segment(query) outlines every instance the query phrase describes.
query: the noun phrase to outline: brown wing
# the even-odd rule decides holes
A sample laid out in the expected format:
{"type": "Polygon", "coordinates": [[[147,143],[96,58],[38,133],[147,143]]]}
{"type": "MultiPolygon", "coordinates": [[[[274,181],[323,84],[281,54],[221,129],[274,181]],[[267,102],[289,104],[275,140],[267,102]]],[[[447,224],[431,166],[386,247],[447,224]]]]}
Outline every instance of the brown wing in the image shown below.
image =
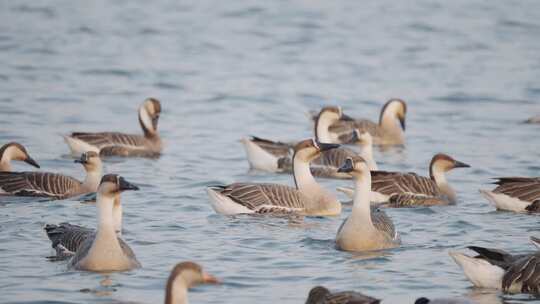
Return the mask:
{"type": "Polygon", "coordinates": [[[536,253],[522,258],[512,265],[504,274],[502,284],[503,290],[508,291],[513,284],[522,283],[521,292],[528,293],[534,293],[538,294],[540,290],[540,253],[536,253]]]}
{"type": "Polygon", "coordinates": [[[325,298],[323,303],[328,304],[376,304],[380,303],[380,300],[372,297],[367,296],[361,293],[352,291],[343,291],[345,292],[340,292],[328,294],[325,298]]]}
{"type": "Polygon", "coordinates": [[[100,157],[116,156],[123,157],[140,157],[155,158],[160,156],[160,153],[146,149],[144,146],[106,146],[101,148],[99,153],[100,157]]]}
{"type": "Polygon", "coordinates": [[[63,246],[67,249],[72,252],[76,252],[81,244],[89,237],[94,235],[95,231],[91,229],[80,226],[67,223],[61,223],[58,225],[50,224],[46,225],[44,229],[52,243],[52,247],[55,248],[59,245],[63,246]]]}
{"type": "Polygon", "coordinates": [[[76,192],[81,185],[79,181],[71,177],[63,175],[43,172],[0,172],[0,189],[13,195],[22,196],[52,197],[59,198],[65,198],[71,193],[76,192]]]}
{"type": "Polygon", "coordinates": [[[404,207],[410,207],[429,206],[444,205],[448,205],[450,201],[440,198],[442,197],[437,197],[431,196],[406,193],[393,194],[389,199],[389,207],[397,207],[395,208],[404,207]]]}
{"type": "Polygon", "coordinates": [[[292,157],[292,152],[293,146],[289,144],[281,142],[278,142],[260,138],[258,137],[252,136],[250,140],[252,142],[267,152],[277,157],[292,157]]]}
{"type": "Polygon", "coordinates": [[[381,132],[382,132],[378,124],[369,120],[360,119],[352,121],[348,120],[340,120],[336,122],[330,126],[329,131],[340,134],[347,133],[351,133],[354,129],[358,129],[360,131],[366,131],[374,137],[382,136],[381,132]]]}
{"type": "Polygon", "coordinates": [[[359,155],[352,150],[343,147],[339,147],[339,148],[323,151],[319,157],[311,162],[312,164],[317,165],[328,166],[336,168],[340,168],[345,162],[347,158],[351,158],[359,155]]]}
{"type": "Polygon", "coordinates": [[[143,146],[145,145],[145,140],[143,136],[139,135],[126,134],[122,133],[114,132],[103,132],[95,133],[77,132],[73,132],[68,136],[78,139],[87,143],[100,149],[106,146],[128,146],[132,147],[143,146]]]}
{"type": "Polygon", "coordinates": [[[296,189],[288,186],[276,184],[236,183],[223,187],[220,193],[228,197],[237,203],[255,211],[261,208],[278,207],[284,209],[300,210],[304,208],[305,204],[305,197],[296,189]]]}
{"type": "Polygon", "coordinates": [[[391,196],[391,195],[404,193],[425,195],[435,197],[440,197],[441,195],[438,187],[434,181],[428,178],[420,176],[414,173],[404,173],[380,171],[371,171],[372,183],[372,191],[378,192],[387,195],[391,196]]]}
{"type": "Polygon", "coordinates": [[[500,193],[519,199],[523,201],[532,202],[540,199],[540,178],[514,177],[505,177],[501,178],[497,178],[496,184],[498,185],[493,192],[500,193]]]}

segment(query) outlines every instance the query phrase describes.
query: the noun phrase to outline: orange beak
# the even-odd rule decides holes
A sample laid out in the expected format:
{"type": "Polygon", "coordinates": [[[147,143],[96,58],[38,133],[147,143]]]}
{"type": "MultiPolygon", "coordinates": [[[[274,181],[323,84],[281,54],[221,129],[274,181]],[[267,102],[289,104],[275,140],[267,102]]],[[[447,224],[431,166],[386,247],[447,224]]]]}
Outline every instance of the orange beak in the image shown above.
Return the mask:
{"type": "Polygon", "coordinates": [[[221,283],[220,280],[213,276],[207,273],[203,273],[203,282],[207,284],[219,284],[221,283]]]}

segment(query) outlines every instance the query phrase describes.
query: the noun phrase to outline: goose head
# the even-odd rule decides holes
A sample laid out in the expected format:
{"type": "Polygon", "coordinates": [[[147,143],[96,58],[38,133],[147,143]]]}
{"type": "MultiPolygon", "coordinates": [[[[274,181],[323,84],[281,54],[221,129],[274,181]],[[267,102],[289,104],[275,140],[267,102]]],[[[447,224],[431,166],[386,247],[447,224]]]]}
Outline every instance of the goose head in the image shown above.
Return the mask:
{"type": "Polygon", "coordinates": [[[325,151],[339,147],[339,144],[330,144],[317,142],[315,139],[306,139],[296,144],[294,148],[294,154],[293,159],[308,163],[318,157],[321,153],[321,152],[325,151]]]}
{"type": "Polygon", "coordinates": [[[340,107],[336,106],[327,106],[322,108],[316,118],[315,125],[315,138],[319,141],[326,142],[330,142],[332,141],[328,130],[331,125],[336,122],[339,121],[342,116],[342,111],[340,107]]]}
{"type": "Polygon", "coordinates": [[[6,144],[0,148],[0,171],[8,171],[11,169],[10,164],[11,160],[23,161],[35,167],[40,168],[39,164],[32,158],[29,155],[25,147],[18,143],[14,142],[9,142],[11,143],[6,144]]]}
{"type": "Polygon", "coordinates": [[[75,163],[79,163],[82,164],[87,172],[101,172],[102,168],[102,163],[98,153],[94,151],[89,151],[84,153],[83,153],[79,159],[74,160],[75,163]]]}
{"type": "Polygon", "coordinates": [[[201,266],[193,262],[181,262],[174,267],[169,276],[166,287],[165,303],[168,304],[187,303],[187,289],[194,287],[201,284],[216,284],[221,282],[217,278],[203,271],[201,266]]]}
{"type": "Polygon", "coordinates": [[[404,100],[398,99],[389,99],[383,107],[380,114],[379,124],[382,124],[384,119],[395,119],[399,120],[402,130],[405,131],[406,127],[405,119],[407,110],[407,106],[404,100]]]}
{"type": "MultiPolygon", "coordinates": [[[[114,174],[107,174],[102,177],[98,190],[98,194],[105,197],[113,198],[117,195],[124,191],[133,190],[139,190],[139,188],[127,181],[122,177],[118,175],[114,174]]],[[[110,200],[113,201],[115,200],[110,200]]]]}
{"type": "Polygon", "coordinates": [[[440,177],[444,176],[444,173],[449,171],[455,168],[462,168],[471,167],[468,164],[458,161],[447,155],[442,153],[437,153],[432,159],[430,165],[430,177],[435,180],[440,177]]]}
{"type": "Polygon", "coordinates": [[[139,121],[143,129],[146,136],[151,136],[157,134],[157,130],[158,122],[161,111],[161,106],[160,101],[154,98],[147,98],[139,108],[139,121]]]}
{"type": "Polygon", "coordinates": [[[343,173],[348,173],[352,176],[357,179],[361,179],[367,175],[368,177],[370,174],[369,166],[363,158],[359,156],[352,157],[348,157],[345,162],[337,171],[343,173]]]}
{"type": "Polygon", "coordinates": [[[308,295],[308,297],[305,304],[312,304],[323,303],[325,298],[330,292],[328,289],[322,286],[316,286],[311,289],[308,295]]]}

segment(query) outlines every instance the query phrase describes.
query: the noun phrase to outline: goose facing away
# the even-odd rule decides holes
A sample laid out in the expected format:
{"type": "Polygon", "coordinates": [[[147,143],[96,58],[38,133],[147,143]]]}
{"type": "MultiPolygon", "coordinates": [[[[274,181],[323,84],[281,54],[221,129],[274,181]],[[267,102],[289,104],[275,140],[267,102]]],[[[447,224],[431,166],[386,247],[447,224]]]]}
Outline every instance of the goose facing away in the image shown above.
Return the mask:
{"type": "Polygon", "coordinates": [[[165,299],[165,304],[187,304],[188,302],[187,293],[188,295],[188,289],[201,284],[217,284],[221,282],[215,277],[205,272],[200,265],[192,262],[183,262],[176,265],[171,272],[167,281],[165,299]]]}
{"type": "Polygon", "coordinates": [[[294,177],[296,188],[278,184],[248,183],[236,183],[224,186],[213,186],[207,188],[213,209],[218,213],[229,215],[243,213],[296,213],[317,216],[338,215],[341,211],[341,204],[334,195],[323,188],[316,182],[310,170],[310,162],[319,156],[321,152],[339,147],[339,145],[319,143],[312,139],[299,142],[295,147],[293,162],[294,177]]]}
{"type": "Polygon", "coordinates": [[[401,243],[397,232],[390,218],[385,215],[383,211],[377,210],[373,210],[370,205],[370,198],[371,176],[368,166],[364,160],[360,157],[354,157],[347,160],[340,170],[352,174],[355,184],[355,189],[351,214],[343,223],[338,230],[336,238],[336,244],[339,249],[350,251],[359,251],[378,250],[396,247],[401,243]]]}
{"type": "Polygon", "coordinates": [[[525,212],[536,213],[540,212],[540,178],[518,177],[504,177],[500,178],[494,183],[498,185],[493,191],[483,190],[479,190],[482,195],[489,201],[495,205],[497,209],[518,212],[525,212]]]}
{"type": "MultiPolygon", "coordinates": [[[[469,249],[476,252],[477,256],[469,256],[465,254],[457,252],[448,253],[463,270],[465,275],[476,287],[496,289],[511,293],[527,293],[540,294],[540,264],[540,251],[528,254],[513,255],[499,249],[493,249],[474,246],[470,246],[469,249]]],[[[536,247],[540,249],[540,239],[531,236],[531,240],[536,247]]]]}
{"type": "Polygon", "coordinates": [[[44,172],[0,172],[0,194],[6,195],[39,197],[46,197],[56,199],[63,199],[89,193],[96,191],[101,177],[102,167],[101,161],[98,154],[92,151],[82,154],[80,159],[74,161],[82,164],[86,171],[86,179],[82,182],[72,177],[60,174],[44,172]]]}
{"type": "Polygon", "coordinates": [[[132,250],[123,240],[116,235],[115,230],[115,223],[113,213],[116,195],[123,191],[132,190],[138,190],[138,187],[126,181],[123,177],[113,174],[106,174],[102,179],[98,189],[97,196],[98,221],[97,230],[93,235],[89,236],[80,244],[78,249],[70,262],[70,266],[76,269],[81,270],[101,272],[116,271],[124,271],[140,267],[140,264],[132,250]]]}
{"type": "Polygon", "coordinates": [[[305,304],[379,304],[380,300],[363,294],[358,292],[352,291],[345,291],[332,293],[326,288],[322,286],[316,286],[310,290],[308,297],[305,304]]]}
{"type": "Polygon", "coordinates": [[[11,171],[11,160],[23,161],[37,168],[40,168],[39,164],[35,160],[31,158],[24,146],[15,142],[11,142],[4,145],[0,148],[0,171],[11,171]]]}
{"type": "Polygon", "coordinates": [[[87,151],[93,151],[98,153],[102,156],[145,157],[157,157],[161,153],[162,145],[160,137],[157,130],[158,122],[161,111],[161,105],[159,101],[153,98],[147,98],[139,108],[138,114],[139,118],[139,122],[145,135],[137,135],[114,132],[100,132],[96,133],[82,132],[74,132],[63,137],[75,156],[87,151]]]}

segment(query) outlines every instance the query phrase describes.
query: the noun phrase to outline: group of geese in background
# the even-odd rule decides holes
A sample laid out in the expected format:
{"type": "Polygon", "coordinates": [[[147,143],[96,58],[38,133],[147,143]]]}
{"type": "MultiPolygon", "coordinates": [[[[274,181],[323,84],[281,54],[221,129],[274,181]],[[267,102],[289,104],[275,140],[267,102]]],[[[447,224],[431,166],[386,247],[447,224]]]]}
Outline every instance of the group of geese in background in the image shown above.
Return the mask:
{"type": "MultiPolygon", "coordinates": [[[[260,170],[293,174],[295,187],[278,184],[243,182],[208,187],[207,191],[213,208],[217,213],[228,215],[249,213],[275,215],[335,216],[342,212],[342,204],[334,193],[325,189],[316,181],[315,177],[353,179],[354,189],[343,187],[337,189],[353,199],[352,212],[337,230],[335,242],[338,249],[349,251],[366,251],[392,248],[400,245],[400,237],[392,221],[380,207],[406,207],[447,205],[456,203],[456,193],[446,179],[446,171],[470,166],[442,153],[434,155],[429,166],[429,178],[412,173],[380,171],[373,157],[373,145],[403,145],[405,141],[405,122],[407,107],[402,99],[390,99],[382,109],[378,123],[363,119],[355,119],[343,114],[340,107],[329,106],[312,115],[314,122],[314,138],[292,143],[277,142],[256,137],[242,139],[251,168],[260,170]],[[356,145],[359,150],[346,147],[341,144],[356,145]]],[[[54,199],[63,199],[97,192],[97,230],[69,223],[49,224],[44,228],[56,253],[50,260],[69,260],[69,265],[75,269],[101,272],[130,270],[141,266],[130,246],[122,240],[122,208],[120,192],[140,189],[117,174],[103,174],[101,158],[110,156],[133,157],[158,157],[163,149],[157,127],[161,109],[160,101],[149,97],[139,108],[138,116],[144,135],[135,135],[113,132],[74,132],[64,137],[72,153],[85,168],[86,176],[83,181],[62,174],[37,171],[29,172],[11,172],[11,160],[19,160],[39,168],[38,164],[21,144],[13,142],[0,147],[0,195],[43,197],[54,199]]],[[[501,250],[471,246],[477,255],[471,256],[455,252],[449,253],[476,287],[499,289],[508,292],[540,293],[540,250],[530,254],[512,255],[501,250]]],[[[531,213],[540,211],[540,178],[518,177],[497,178],[495,190],[479,190],[497,209],[531,213]]],[[[165,303],[187,303],[187,289],[198,284],[217,283],[217,279],[192,262],[184,262],[176,265],[171,273],[166,286],[165,303]]],[[[379,303],[380,300],[352,291],[333,293],[320,285],[311,290],[306,303],[379,303]]],[[[431,300],[420,297],[415,303],[468,303],[467,300],[431,300]]],[[[531,236],[532,243],[540,249],[540,240],[531,236]]]]}

